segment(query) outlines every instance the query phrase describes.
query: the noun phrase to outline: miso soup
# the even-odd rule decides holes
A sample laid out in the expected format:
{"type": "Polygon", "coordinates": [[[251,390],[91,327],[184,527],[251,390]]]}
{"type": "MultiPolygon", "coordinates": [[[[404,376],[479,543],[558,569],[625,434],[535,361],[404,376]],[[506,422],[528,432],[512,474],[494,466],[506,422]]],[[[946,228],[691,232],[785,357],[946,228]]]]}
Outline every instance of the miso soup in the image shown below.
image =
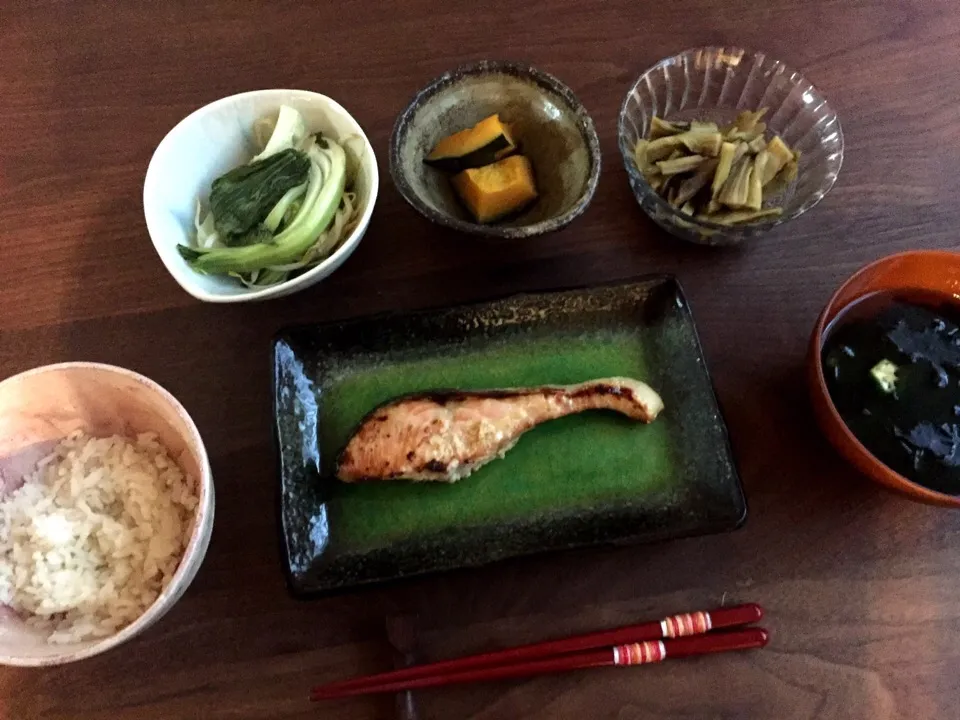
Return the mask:
{"type": "Polygon", "coordinates": [[[960,308],[955,298],[920,290],[876,293],[865,297],[842,312],[827,329],[821,355],[826,382],[833,403],[850,430],[873,455],[901,475],[931,489],[950,494],[960,494],[960,308]]]}

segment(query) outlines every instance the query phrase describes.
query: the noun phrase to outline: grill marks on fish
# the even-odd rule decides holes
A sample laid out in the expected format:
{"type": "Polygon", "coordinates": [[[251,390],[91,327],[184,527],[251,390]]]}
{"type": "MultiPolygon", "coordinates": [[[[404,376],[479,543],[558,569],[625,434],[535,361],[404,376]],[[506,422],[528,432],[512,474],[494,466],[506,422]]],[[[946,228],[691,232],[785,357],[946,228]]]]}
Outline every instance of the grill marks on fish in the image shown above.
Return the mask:
{"type": "Polygon", "coordinates": [[[611,410],[641,422],[652,422],[664,407],[660,396],[645,383],[628,378],[604,378],[575,385],[469,391],[432,391],[399,398],[375,409],[360,425],[337,460],[337,477],[342,481],[353,482],[397,479],[456,482],[511,449],[525,432],[546,421],[589,410],[611,410]]]}

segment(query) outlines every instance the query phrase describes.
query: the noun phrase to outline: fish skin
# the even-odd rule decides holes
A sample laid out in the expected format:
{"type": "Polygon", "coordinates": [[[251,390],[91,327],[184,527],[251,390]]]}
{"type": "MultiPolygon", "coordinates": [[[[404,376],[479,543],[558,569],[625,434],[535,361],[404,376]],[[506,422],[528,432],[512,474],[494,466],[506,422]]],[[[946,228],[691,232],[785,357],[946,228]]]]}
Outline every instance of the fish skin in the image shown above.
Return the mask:
{"type": "Polygon", "coordinates": [[[523,433],[546,421],[589,410],[612,410],[644,423],[652,422],[663,408],[663,402],[657,393],[643,382],[628,378],[614,377],[593,380],[573,385],[469,391],[433,391],[398,398],[375,409],[362,422],[337,459],[337,478],[345,482],[398,480],[456,482],[491,461],[502,456],[517,443],[523,433]]]}

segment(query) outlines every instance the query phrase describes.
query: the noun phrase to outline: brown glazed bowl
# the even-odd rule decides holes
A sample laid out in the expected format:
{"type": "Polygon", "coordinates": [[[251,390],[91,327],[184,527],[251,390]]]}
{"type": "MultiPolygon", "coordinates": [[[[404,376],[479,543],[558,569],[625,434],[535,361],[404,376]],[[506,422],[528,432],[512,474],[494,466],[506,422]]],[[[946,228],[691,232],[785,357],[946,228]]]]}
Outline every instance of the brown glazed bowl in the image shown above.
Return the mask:
{"type": "Polygon", "coordinates": [[[484,61],[447,72],[420,90],[396,121],[389,148],[391,177],[406,202],[429,220],[461,232],[490,239],[523,239],[563,228],[584,212],[596,191],[601,163],[599,141],[592,119],[570,89],[553,76],[529,66],[510,62],[484,61]],[[531,159],[540,197],[527,209],[503,221],[486,225],[476,223],[459,201],[446,174],[424,163],[424,159],[440,139],[470,126],[495,112],[518,130],[521,152],[531,159]]]}
{"type": "Polygon", "coordinates": [[[900,475],[872,455],[858,440],[843,421],[830,398],[823,371],[821,352],[831,322],[848,307],[862,297],[878,292],[910,289],[931,291],[960,301],[960,253],[944,251],[911,251],[882,258],[860,269],[839,288],[827,304],[818,319],[810,340],[808,363],[808,383],[817,422],[829,441],[846,460],[870,479],[915,501],[947,507],[960,508],[960,497],[931,490],[900,475]]]}

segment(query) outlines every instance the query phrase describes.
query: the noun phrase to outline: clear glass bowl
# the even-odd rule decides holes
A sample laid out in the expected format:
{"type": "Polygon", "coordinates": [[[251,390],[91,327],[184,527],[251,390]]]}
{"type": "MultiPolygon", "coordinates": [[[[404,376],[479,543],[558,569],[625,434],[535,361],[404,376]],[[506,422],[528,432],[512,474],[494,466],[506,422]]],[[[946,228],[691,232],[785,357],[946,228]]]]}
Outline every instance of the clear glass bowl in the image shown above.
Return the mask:
{"type": "Polygon", "coordinates": [[[731,245],[761,234],[802,214],[818,203],[834,184],[843,160],[843,135],[838,117],[821,93],[798,73],[766,55],[737,48],[706,47],[689,50],[660,62],[642,74],[625,98],[618,120],[619,145],[632,189],[640,205],[655,222],[674,235],[698,244],[731,245]],[[797,180],[783,193],[768,199],[764,204],[784,207],[783,215],[764,222],[731,226],[696,220],[674,209],[650,187],[634,161],[634,149],[638,140],[646,138],[654,115],[673,120],[706,120],[723,124],[731,122],[741,110],[757,110],[764,107],[769,108],[764,119],[770,133],[780,135],[789,146],[801,152],[797,180]]]}

